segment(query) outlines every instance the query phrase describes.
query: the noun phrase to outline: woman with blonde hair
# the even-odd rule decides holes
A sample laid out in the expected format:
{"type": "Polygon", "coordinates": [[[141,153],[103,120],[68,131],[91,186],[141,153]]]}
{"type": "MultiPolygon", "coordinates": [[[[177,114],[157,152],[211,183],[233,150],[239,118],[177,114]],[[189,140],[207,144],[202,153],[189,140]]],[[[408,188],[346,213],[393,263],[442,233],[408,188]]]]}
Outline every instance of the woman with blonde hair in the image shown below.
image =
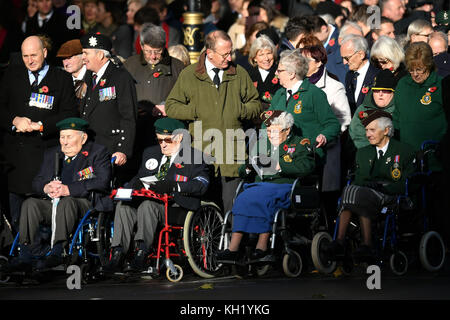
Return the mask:
{"type": "Polygon", "coordinates": [[[404,64],[405,55],[403,50],[397,42],[393,39],[389,37],[385,36],[381,36],[373,45],[370,54],[372,64],[376,66],[380,69],[386,69],[390,70],[393,74],[397,83],[403,76],[408,75],[404,64]]]}

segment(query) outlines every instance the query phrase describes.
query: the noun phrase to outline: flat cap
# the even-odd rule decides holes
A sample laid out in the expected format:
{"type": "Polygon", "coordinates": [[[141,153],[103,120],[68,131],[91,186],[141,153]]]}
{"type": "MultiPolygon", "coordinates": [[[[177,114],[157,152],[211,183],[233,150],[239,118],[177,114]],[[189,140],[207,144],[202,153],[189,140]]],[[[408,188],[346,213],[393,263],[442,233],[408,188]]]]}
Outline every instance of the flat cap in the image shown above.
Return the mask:
{"type": "Polygon", "coordinates": [[[112,43],[111,39],[107,36],[99,33],[94,33],[96,34],[90,33],[92,34],[87,34],[82,37],[81,40],[81,44],[83,49],[101,49],[110,52],[112,48],[112,43]]]}
{"type": "Polygon", "coordinates": [[[82,48],[83,50],[81,43],[79,39],[75,39],[66,42],[60,47],[57,53],[56,57],[65,58],[69,58],[76,55],[82,54],[82,48]]]}
{"type": "Polygon", "coordinates": [[[175,130],[180,129],[185,129],[185,125],[180,121],[176,119],[165,117],[159,119],[155,121],[154,125],[156,133],[160,134],[164,134],[168,135],[173,133],[175,130]]]}
{"type": "Polygon", "coordinates": [[[56,123],[56,127],[60,130],[64,130],[69,129],[81,131],[86,132],[88,128],[89,124],[88,122],[80,118],[77,118],[73,117],[71,118],[67,118],[56,123]]]}
{"type": "Polygon", "coordinates": [[[364,127],[365,127],[373,121],[379,118],[386,117],[390,119],[392,119],[392,115],[389,113],[385,111],[378,109],[370,109],[362,111],[359,112],[359,116],[360,120],[364,127]]]}

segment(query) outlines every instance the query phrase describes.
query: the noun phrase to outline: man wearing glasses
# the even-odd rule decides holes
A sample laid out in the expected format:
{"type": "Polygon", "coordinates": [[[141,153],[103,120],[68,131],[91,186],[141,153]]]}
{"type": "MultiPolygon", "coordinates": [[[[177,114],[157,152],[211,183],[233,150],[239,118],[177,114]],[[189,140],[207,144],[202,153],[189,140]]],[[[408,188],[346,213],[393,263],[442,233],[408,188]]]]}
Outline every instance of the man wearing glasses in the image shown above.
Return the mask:
{"type": "MultiPolygon", "coordinates": [[[[203,161],[204,157],[198,150],[193,149],[188,145],[182,144],[184,124],[180,121],[169,118],[160,118],[154,124],[157,140],[160,146],[152,146],[144,150],[141,165],[137,174],[129,183],[125,184],[124,188],[140,189],[144,188],[149,189],[159,194],[165,194],[174,195],[174,204],[168,204],[172,207],[180,207],[190,210],[197,210],[200,205],[200,197],[207,191],[209,184],[209,172],[207,164],[203,161]],[[197,163],[198,159],[202,160],[197,163]]],[[[148,255],[151,251],[156,229],[159,223],[164,224],[165,210],[163,203],[148,199],[144,200],[134,199],[129,202],[120,201],[116,207],[114,222],[114,233],[112,243],[112,253],[110,261],[105,267],[106,272],[120,271],[124,260],[128,253],[133,239],[135,245],[131,248],[135,249],[133,258],[130,264],[126,266],[125,271],[141,271],[145,269],[148,255]],[[133,231],[136,225],[137,230],[133,237],[133,231]]]]}
{"type": "Polygon", "coordinates": [[[205,44],[206,50],[199,56],[199,62],[184,68],[166,101],[165,111],[169,117],[189,122],[189,128],[194,140],[194,146],[202,144],[202,150],[215,158],[215,175],[219,189],[216,194],[221,194],[223,199],[217,199],[223,203],[224,212],[231,210],[233,198],[239,182],[238,168],[245,160],[245,138],[242,130],[244,121],[250,121],[257,118],[261,112],[261,106],[258,93],[248,73],[240,66],[232,63],[232,42],[230,38],[225,32],[218,30],[207,34],[205,44]],[[202,134],[212,128],[214,135],[204,139],[202,134]],[[240,133],[230,137],[230,131],[240,133]],[[201,131],[194,128],[201,127],[201,131]]]}
{"type": "Polygon", "coordinates": [[[368,58],[368,45],[366,39],[360,36],[350,34],[344,37],[342,41],[340,51],[343,61],[343,63],[349,65],[349,71],[346,76],[345,83],[346,92],[350,107],[352,116],[359,105],[363,102],[365,97],[373,83],[375,77],[380,70],[371,64],[368,58]]]}

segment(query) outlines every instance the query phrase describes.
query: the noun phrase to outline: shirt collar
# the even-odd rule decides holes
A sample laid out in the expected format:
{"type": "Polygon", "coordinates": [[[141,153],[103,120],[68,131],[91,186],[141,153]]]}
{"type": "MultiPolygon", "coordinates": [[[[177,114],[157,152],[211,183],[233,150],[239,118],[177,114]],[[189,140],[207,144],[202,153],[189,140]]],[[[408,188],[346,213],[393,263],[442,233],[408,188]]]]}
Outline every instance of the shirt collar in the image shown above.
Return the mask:
{"type": "Polygon", "coordinates": [[[302,84],[303,80],[301,80],[297,82],[290,88],[286,90],[292,90],[292,92],[293,94],[297,92],[302,84]]]}
{"type": "Polygon", "coordinates": [[[378,157],[379,150],[382,150],[383,152],[383,156],[385,155],[389,145],[389,140],[383,148],[376,147],[377,157],[378,157]]]}
{"type": "Polygon", "coordinates": [[[86,72],[86,70],[87,70],[85,65],[82,66],[84,67],[82,67],[80,72],[77,77],[73,77],[72,75],[72,77],[74,81],[77,80],[83,80],[84,76],[86,72]]]}
{"type": "Polygon", "coordinates": [[[365,78],[365,73],[366,75],[368,69],[369,69],[370,64],[369,60],[366,60],[366,63],[358,70],[355,71],[359,73],[359,76],[357,77],[364,75],[365,78]]]}
{"type": "Polygon", "coordinates": [[[38,21],[42,22],[45,19],[47,19],[47,22],[52,16],[54,11],[52,9],[47,15],[43,17],[39,14],[38,15],[38,21]]]}
{"type": "Polygon", "coordinates": [[[95,73],[97,76],[96,81],[97,79],[97,83],[101,77],[102,79],[102,77],[104,74],[110,62],[109,59],[99,70],[97,73],[95,73]]]}

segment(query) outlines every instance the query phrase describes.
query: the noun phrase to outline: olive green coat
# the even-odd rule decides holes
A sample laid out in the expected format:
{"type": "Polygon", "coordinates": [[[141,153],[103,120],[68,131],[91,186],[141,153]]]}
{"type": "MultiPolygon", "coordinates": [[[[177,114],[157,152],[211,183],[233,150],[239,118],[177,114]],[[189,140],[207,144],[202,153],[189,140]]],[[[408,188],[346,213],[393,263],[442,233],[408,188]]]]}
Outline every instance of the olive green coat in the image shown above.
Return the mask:
{"type": "Polygon", "coordinates": [[[193,146],[216,158],[216,173],[219,168],[221,175],[225,177],[237,177],[239,166],[245,162],[245,136],[243,130],[239,137],[231,135],[237,129],[241,129],[243,121],[256,119],[261,114],[261,106],[258,93],[246,71],[240,66],[231,65],[224,73],[218,90],[206,72],[205,62],[206,52],[201,55],[198,63],[187,66],[180,74],[166,101],[166,113],[169,117],[189,122],[189,130],[193,138],[193,146]]]}

